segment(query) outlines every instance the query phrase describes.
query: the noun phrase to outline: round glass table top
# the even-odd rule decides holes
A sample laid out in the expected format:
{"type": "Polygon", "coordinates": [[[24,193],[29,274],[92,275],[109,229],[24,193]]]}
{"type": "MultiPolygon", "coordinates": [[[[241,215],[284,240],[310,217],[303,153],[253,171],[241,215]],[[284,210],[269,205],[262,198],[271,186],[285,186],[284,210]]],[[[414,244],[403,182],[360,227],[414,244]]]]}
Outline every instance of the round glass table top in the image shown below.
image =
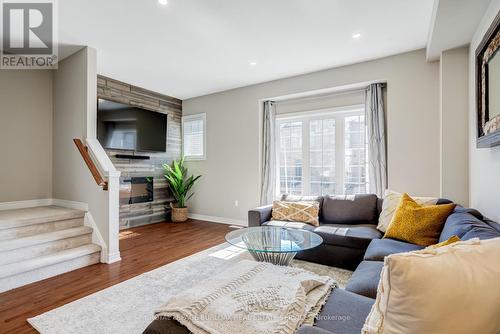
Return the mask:
{"type": "Polygon", "coordinates": [[[252,227],[235,230],[227,234],[225,238],[227,242],[235,246],[255,252],[274,252],[279,253],[296,252],[313,248],[319,246],[323,241],[322,237],[315,233],[310,231],[272,226],[262,226],[258,227],[252,227]]]}

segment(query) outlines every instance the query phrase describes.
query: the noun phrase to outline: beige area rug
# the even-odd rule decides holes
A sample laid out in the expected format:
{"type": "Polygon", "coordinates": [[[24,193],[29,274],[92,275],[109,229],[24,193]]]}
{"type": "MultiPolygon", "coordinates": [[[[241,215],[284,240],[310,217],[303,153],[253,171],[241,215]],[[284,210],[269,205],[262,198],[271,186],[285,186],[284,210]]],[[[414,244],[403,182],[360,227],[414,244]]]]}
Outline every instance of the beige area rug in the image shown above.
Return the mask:
{"type": "MultiPolygon", "coordinates": [[[[94,334],[141,333],[154,319],[154,312],[171,297],[192,286],[229,268],[234,264],[244,259],[252,259],[246,251],[228,244],[222,244],[143,274],[35,317],[28,319],[29,323],[42,334],[49,334],[90,333],[94,334]]],[[[292,266],[308,270],[319,275],[331,277],[338,282],[339,288],[344,288],[353,273],[345,270],[302,261],[294,260],[292,266]]]]}

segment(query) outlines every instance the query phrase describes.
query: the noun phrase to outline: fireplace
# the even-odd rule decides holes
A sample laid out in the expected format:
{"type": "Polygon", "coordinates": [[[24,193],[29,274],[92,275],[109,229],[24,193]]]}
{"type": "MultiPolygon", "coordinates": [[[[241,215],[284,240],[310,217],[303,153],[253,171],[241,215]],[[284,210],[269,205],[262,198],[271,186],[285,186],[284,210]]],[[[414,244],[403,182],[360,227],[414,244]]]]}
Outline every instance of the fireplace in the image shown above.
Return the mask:
{"type": "Polygon", "coordinates": [[[132,177],[123,180],[120,191],[120,204],[130,204],[150,202],[154,201],[153,188],[153,176],[149,177],[132,177]]]}

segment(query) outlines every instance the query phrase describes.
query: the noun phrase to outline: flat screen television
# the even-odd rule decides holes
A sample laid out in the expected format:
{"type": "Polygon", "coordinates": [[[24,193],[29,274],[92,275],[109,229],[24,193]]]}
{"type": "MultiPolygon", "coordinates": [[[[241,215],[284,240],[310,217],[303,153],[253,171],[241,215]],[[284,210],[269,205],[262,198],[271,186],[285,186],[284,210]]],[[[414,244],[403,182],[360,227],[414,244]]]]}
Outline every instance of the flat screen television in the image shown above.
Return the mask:
{"type": "Polygon", "coordinates": [[[108,149],[159,152],[165,152],[167,139],[167,115],[152,111],[103,99],[98,99],[97,126],[98,139],[102,146],[108,149]]]}

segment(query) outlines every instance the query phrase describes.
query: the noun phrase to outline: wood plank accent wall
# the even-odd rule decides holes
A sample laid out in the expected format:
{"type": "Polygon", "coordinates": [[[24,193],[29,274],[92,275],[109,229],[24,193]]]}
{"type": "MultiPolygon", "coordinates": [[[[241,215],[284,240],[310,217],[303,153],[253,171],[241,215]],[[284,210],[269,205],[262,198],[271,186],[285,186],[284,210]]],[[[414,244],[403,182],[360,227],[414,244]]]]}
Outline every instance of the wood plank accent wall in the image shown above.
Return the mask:
{"type": "Polygon", "coordinates": [[[167,150],[163,153],[139,152],[141,151],[105,150],[115,166],[122,174],[120,180],[120,192],[126,195],[130,190],[130,183],[123,181],[135,176],[148,177],[152,176],[154,180],[154,202],[131,204],[121,201],[120,206],[120,225],[121,229],[162,221],[168,219],[169,209],[169,203],[174,200],[168,190],[168,186],[163,176],[162,163],[170,163],[175,159],[179,159],[181,155],[181,130],[182,100],[154,92],[103,76],[98,74],[97,85],[97,96],[101,98],[138,107],[168,115],[167,124],[167,150]],[[151,160],[143,160],[121,159],[116,158],[116,154],[143,155],[149,156],[151,160]]]}

